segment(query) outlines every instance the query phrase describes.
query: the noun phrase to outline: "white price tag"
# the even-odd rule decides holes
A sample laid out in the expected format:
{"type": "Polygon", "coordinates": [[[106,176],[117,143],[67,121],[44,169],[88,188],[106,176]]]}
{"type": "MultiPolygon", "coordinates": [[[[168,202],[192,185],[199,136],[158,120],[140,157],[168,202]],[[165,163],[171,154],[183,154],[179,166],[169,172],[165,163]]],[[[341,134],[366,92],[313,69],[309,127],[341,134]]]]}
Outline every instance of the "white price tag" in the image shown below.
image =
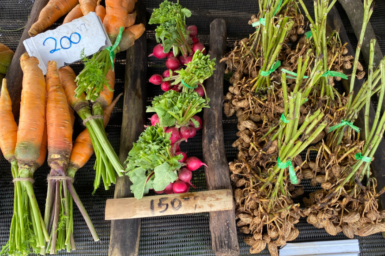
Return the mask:
{"type": "Polygon", "coordinates": [[[23,43],[29,55],[32,56],[37,57],[39,61],[39,66],[45,75],[47,71],[47,63],[52,60],[56,61],[59,68],[80,60],[81,53],[84,49],[84,55],[89,56],[107,47],[111,46],[111,43],[102,23],[99,17],[93,12],[92,12],[87,15],[71,22],[60,26],[54,30],[50,30],[31,38],[25,40],[23,43]]]}

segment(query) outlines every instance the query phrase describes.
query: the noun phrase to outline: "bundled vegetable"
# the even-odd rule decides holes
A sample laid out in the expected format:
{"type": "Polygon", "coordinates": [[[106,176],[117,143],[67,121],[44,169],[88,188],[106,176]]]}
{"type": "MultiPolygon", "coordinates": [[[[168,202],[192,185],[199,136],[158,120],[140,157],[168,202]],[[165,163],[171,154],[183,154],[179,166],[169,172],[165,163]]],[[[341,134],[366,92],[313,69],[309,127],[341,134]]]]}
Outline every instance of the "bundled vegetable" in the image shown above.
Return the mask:
{"type": "Polygon", "coordinates": [[[47,247],[47,252],[54,255],[58,251],[66,248],[68,253],[75,249],[75,244],[73,234],[73,200],[74,200],[85,220],[95,241],[99,240],[92,223],[72,184],[74,178],[68,175],[67,170],[72,149],[72,134],[73,130],[70,112],[65,94],[59,78],[56,62],[51,61],[48,63],[47,80],[47,89],[48,93],[47,102],[47,124],[48,146],[48,163],[51,169],[48,179],[48,188],[44,219],[46,229],[50,232],[50,241],[47,247]]]}
{"type": "Polygon", "coordinates": [[[14,212],[12,219],[10,234],[10,238],[6,246],[4,246],[1,253],[7,253],[7,255],[28,255],[31,253],[38,253],[45,248],[45,242],[49,240],[48,234],[36,200],[32,185],[34,171],[43,164],[46,154],[44,131],[46,126],[45,122],[46,102],[46,86],[43,73],[38,66],[38,60],[34,57],[30,57],[25,52],[20,59],[21,67],[24,74],[20,113],[19,127],[17,128],[12,112],[12,104],[7,89],[5,79],[3,82],[0,101],[0,122],[1,126],[0,133],[0,147],[6,159],[11,163],[13,180],[15,185],[14,212]]]}
{"type": "Polygon", "coordinates": [[[11,50],[5,45],[0,43],[0,81],[4,78],[7,72],[14,54],[15,53],[11,50]]]}

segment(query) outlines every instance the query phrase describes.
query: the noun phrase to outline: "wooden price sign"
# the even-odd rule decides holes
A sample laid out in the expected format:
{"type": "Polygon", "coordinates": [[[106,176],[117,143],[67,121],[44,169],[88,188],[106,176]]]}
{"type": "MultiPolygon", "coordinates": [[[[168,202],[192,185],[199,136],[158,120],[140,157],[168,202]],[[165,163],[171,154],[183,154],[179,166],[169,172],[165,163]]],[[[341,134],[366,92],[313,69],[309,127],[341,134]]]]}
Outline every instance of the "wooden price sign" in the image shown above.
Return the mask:
{"type": "Polygon", "coordinates": [[[105,220],[127,219],[171,215],[195,213],[232,210],[234,207],[232,192],[229,188],[222,190],[218,190],[177,194],[151,196],[145,197],[139,200],[132,198],[111,199],[107,200],[105,211],[105,220]]]}

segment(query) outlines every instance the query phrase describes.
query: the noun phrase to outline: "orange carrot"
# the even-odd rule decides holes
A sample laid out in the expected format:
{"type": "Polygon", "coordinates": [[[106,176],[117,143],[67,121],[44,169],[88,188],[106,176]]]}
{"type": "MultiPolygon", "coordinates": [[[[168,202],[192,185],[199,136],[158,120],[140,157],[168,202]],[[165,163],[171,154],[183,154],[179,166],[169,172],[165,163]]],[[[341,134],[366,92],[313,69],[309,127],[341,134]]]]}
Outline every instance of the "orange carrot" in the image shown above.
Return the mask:
{"type": "Polygon", "coordinates": [[[43,136],[42,144],[41,145],[40,149],[40,153],[39,157],[36,162],[36,169],[42,166],[44,163],[46,159],[47,153],[47,126],[45,125],[43,136]]]}
{"type": "Polygon", "coordinates": [[[48,162],[51,168],[64,171],[68,162],[72,149],[72,135],[73,131],[71,118],[65,93],[60,81],[57,69],[57,65],[55,61],[49,61],[46,76],[48,96],[47,101],[47,127],[48,149],[48,162]]]}
{"type": "Polygon", "coordinates": [[[97,100],[96,98],[96,102],[100,102],[102,105],[103,109],[110,105],[113,99],[114,90],[115,80],[115,72],[111,69],[110,69],[107,74],[106,78],[108,81],[109,86],[111,90],[109,90],[107,86],[104,86],[102,92],[101,90],[100,96],[97,100]]]}
{"type": "Polygon", "coordinates": [[[34,36],[42,32],[48,28],[61,17],[68,13],[71,10],[78,4],[78,0],[50,0],[47,5],[43,8],[39,15],[38,20],[33,24],[28,32],[30,36],[34,36]]]}
{"type": "Polygon", "coordinates": [[[87,104],[87,108],[88,106],[88,102],[87,102],[84,94],[80,95],[79,99],[75,97],[75,90],[77,86],[75,82],[76,75],[72,68],[68,66],[65,67],[61,68],[60,68],[58,72],[59,72],[60,81],[64,89],[65,93],[67,97],[68,104],[76,111],[78,111],[79,110],[77,106],[79,102],[83,102],[82,107],[87,104]]]}
{"type": "Polygon", "coordinates": [[[141,37],[145,31],[145,26],[141,23],[139,24],[133,25],[127,28],[127,30],[128,30],[134,34],[135,36],[135,40],[141,37]]]}
{"type": "Polygon", "coordinates": [[[24,73],[23,77],[20,113],[19,125],[17,135],[17,141],[15,153],[16,158],[20,164],[33,164],[39,158],[40,152],[40,148],[43,138],[46,113],[46,85],[43,73],[38,66],[39,61],[36,57],[31,57],[25,52],[20,59],[21,67],[24,73]]]}
{"type": "Polygon", "coordinates": [[[142,24],[135,24],[137,25],[133,25],[127,28],[123,31],[122,38],[119,44],[120,51],[124,51],[134,45],[136,39],[140,38],[145,31],[145,26],[142,24]]]}
{"type": "Polygon", "coordinates": [[[14,118],[12,111],[12,104],[10,96],[7,89],[6,79],[2,79],[2,85],[0,99],[0,147],[2,151],[5,158],[10,162],[14,161],[15,155],[15,150],[17,138],[17,125],[14,118]]]}
{"type": "Polygon", "coordinates": [[[85,16],[91,12],[95,12],[95,11],[97,4],[98,0],[79,0],[80,6],[81,9],[84,16],[85,16]]]}
{"type": "Polygon", "coordinates": [[[104,6],[100,5],[100,0],[99,0],[97,5],[95,11],[97,15],[101,20],[103,23],[106,14],[106,10],[104,6]]]}
{"type": "MultiPolygon", "coordinates": [[[[87,129],[84,130],[84,131],[80,133],[76,139],[71,155],[70,160],[70,167],[69,169],[73,168],[76,170],[83,167],[88,161],[93,154],[94,152],[92,142],[89,133],[87,129]]],[[[112,111],[122,94],[121,94],[105,109],[104,114],[104,126],[106,127],[110,119],[110,118],[112,111]]]]}
{"type": "Polygon", "coordinates": [[[132,25],[135,23],[136,13],[130,13],[134,10],[135,4],[135,0],[106,0],[106,15],[103,23],[110,38],[110,40],[114,43],[120,31],[120,28],[123,27],[123,29],[132,25]]]}
{"type": "Polygon", "coordinates": [[[65,24],[79,18],[83,16],[83,13],[81,9],[79,4],[77,5],[68,13],[63,22],[63,24],[65,24]]]}

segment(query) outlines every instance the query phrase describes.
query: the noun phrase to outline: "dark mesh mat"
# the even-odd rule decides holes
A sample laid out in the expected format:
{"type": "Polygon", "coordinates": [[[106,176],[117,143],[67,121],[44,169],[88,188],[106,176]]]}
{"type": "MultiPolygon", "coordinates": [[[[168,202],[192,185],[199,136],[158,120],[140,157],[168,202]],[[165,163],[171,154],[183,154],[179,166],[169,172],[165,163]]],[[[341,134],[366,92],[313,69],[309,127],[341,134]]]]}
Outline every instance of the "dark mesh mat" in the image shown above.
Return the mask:
{"type": "MultiPolygon", "coordinates": [[[[139,255],[212,255],[208,213],[142,219],[139,255]]],[[[97,243],[94,242],[80,213],[75,206],[74,212],[75,228],[74,232],[77,250],[71,253],[77,255],[107,255],[108,251],[110,232],[110,221],[104,221],[104,209],[106,199],[113,197],[113,187],[108,191],[104,191],[102,187],[92,197],[94,175],[93,166],[95,158],[92,158],[87,165],[77,173],[74,185],[88,212],[95,226],[101,241],[97,243]]],[[[232,46],[234,41],[246,36],[253,31],[252,27],[247,25],[250,16],[258,11],[258,0],[231,0],[211,1],[197,0],[193,1],[181,0],[181,4],[191,10],[193,14],[187,23],[197,25],[201,41],[207,45],[209,38],[209,23],[216,18],[223,18],[227,21],[228,41],[228,47],[232,46]]],[[[5,44],[14,50],[18,44],[22,30],[16,31],[24,26],[33,4],[34,0],[1,0],[0,17],[0,42],[5,44]]],[[[10,166],[0,155],[0,216],[0,245],[4,245],[8,239],[13,207],[13,187],[10,166]]],[[[300,234],[295,242],[347,239],[341,234],[334,237],[329,235],[323,230],[316,229],[303,219],[297,224],[300,234]]],[[[106,130],[112,145],[118,152],[119,148],[123,101],[120,100],[114,110],[110,122],[106,130]]],[[[376,234],[365,238],[359,238],[361,251],[361,255],[385,255],[385,244],[381,234],[376,234]]],[[[385,32],[382,28],[385,24],[382,18],[385,10],[385,2],[377,0],[371,22],[382,50],[385,54],[385,32]]],[[[230,146],[236,138],[235,133],[237,132],[236,119],[224,117],[223,123],[226,153],[229,161],[233,160],[236,155],[236,150],[230,146]]],[[[46,165],[36,171],[34,188],[41,209],[44,209],[46,190],[46,177],[50,169],[46,165]]],[[[187,152],[191,156],[196,156],[202,159],[202,132],[200,131],[195,138],[181,145],[182,150],[187,152]]],[[[116,96],[123,91],[125,59],[125,53],[117,55],[116,68],[116,96]]],[[[164,72],[164,62],[153,58],[148,58],[148,77],[156,73],[164,72]]],[[[341,7],[337,4],[338,8],[352,44],[356,46],[357,41],[346,15],[341,7]]],[[[206,190],[204,171],[200,169],[194,173],[193,182],[197,187],[198,191],[206,190]]],[[[149,52],[156,44],[154,37],[154,26],[149,25],[147,33],[149,52]]],[[[148,105],[153,97],[161,93],[160,87],[148,84],[148,105]]],[[[241,255],[249,255],[249,247],[243,241],[243,234],[238,233],[241,255]]],[[[148,19],[153,8],[159,7],[160,0],[146,0],[148,19]]],[[[307,180],[303,184],[307,193],[318,189],[311,186],[307,180]]],[[[75,125],[75,136],[83,129],[79,119],[75,125]]],[[[72,65],[76,72],[81,71],[82,65],[72,65]]],[[[309,10],[312,11],[311,1],[307,1],[309,10]]],[[[269,255],[266,249],[259,255],[269,255]]]]}

